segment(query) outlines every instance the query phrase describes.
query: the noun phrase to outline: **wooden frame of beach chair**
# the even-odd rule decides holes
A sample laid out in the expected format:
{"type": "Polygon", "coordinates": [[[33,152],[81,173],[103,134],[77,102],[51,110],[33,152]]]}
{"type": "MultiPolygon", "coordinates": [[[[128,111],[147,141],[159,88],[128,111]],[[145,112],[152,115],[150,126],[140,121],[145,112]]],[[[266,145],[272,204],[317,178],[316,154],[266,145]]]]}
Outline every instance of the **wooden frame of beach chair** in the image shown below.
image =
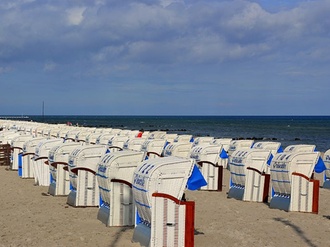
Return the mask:
{"type": "Polygon", "coordinates": [[[289,211],[304,212],[310,212],[318,214],[319,204],[319,184],[320,186],[319,180],[315,180],[310,178],[303,174],[296,172],[292,172],[292,187],[290,201],[290,206],[289,211]]]}
{"type": "Polygon", "coordinates": [[[176,198],[168,194],[162,193],[152,193],[152,204],[157,206],[152,207],[152,224],[157,226],[151,228],[150,246],[177,246],[194,247],[194,233],[195,211],[195,201],[183,201],[176,198]]]}
{"type": "Polygon", "coordinates": [[[0,166],[8,166],[8,167],[10,166],[11,152],[11,148],[10,144],[0,144],[0,166]]]}

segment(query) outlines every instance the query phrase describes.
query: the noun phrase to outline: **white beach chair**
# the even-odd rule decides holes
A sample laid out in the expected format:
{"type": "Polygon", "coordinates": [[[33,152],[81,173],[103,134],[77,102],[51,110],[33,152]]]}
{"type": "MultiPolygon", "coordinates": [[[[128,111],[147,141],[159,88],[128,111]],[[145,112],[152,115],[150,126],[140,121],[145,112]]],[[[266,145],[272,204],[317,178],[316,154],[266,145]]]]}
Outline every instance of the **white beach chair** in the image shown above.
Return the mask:
{"type": "Polygon", "coordinates": [[[194,138],[193,145],[194,146],[205,144],[209,144],[213,142],[214,141],[214,137],[202,136],[204,137],[198,137],[194,138]]]}
{"type": "Polygon", "coordinates": [[[33,138],[28,140],[23,144],[22,155],[22,163],[21,172],[18,173],[20,173],[22,178],[34,178],[34,162],[35,150],[38,144],[43,141],[48,140],[48,138],[40,137],[35,137],[33,138]]]}
{"type": "Polygon", "coordinates": [[[267,150],[271,151],[272,155],[276,155],[274,154],[279,153],[283,152],[283,148],[281,147],[281,143],[279,142],[268,142],[262,141],[264,142],[255,142],[252,147],[252,149],[256,149],[267,150]]]}
{"type": "Polygon", "coordinates": [[[225,151],[228,152],[231,141],[232,143],[232,138],[217,138],[213,140],[212,144],[218,145],[222,145],[225,151]]]}
{"type": "Polygon", "coordinates": [[[76,207],[99,206],[100,203],[99,198],[99,188],[96,176],[97,166],[102,156],[106,154],[107,150],[107,145],[86,145],[75,149],[69,156],[68,169],[69,167],[69,175],[71,187],[71,190],[68,196],[67,203],[72,206],[76,207]]]}
{"type": "Polygon", "coordinates": [[[110,152],[120,151],[123,150],[124,145],[129,139],[129,137],[125,135],[126,136],[113,136],[108,142],[108,148],[110,152]]]}
{"type": "Polygon", "coordinates": [[[178,135],[177,138],[175,138],[173,142],[187,142],[185,143],[193,142],[194,140],[192,135],[178,135]]]}
{"type": "Polygon", "coordinates": [[[315,145],[307,144],[298,144],[294,145],[290,145],[286,147],[286,148],[282,151],[286,153],[289,152],[312,152],[316,151],[316,147],[315,145]]]}
{"type": "Polygon", "coordinates": [[[165,134],[165,138],[168,143],[172,143],[178,138],[178,134],[167,134],[169,133],[165,134]]]}
{"type": "Polygon", "coordinates": [[[250,150],[254,143],[254,140],[247,140],[243,139],[245,140],[232,140],[230,143],[228,150],[228,156],[230,157],[234,151],[235,152],[237,150],[250,150]]]}
{"type": "Polygon", "coordinates": [[[126,141],[123,146],[123,150],[127,150],[140,151],[142,150],[142,147],[146,140],[146,138],[140,137],[133,137],[135,138],[131,138],[126,141]]]}
{"type": "Polygon", "coordinates": [[[81,132],[81,128],[75,128],[77,127],[73,128],[72,128],[68,131],[67,132],[65,135],[64,140],[65,138],[65,142],[70,142],[68,141],[75,142],[76,140],[76,136],[81,132]]]}
{"type": "Polygon", "coordinates": [[[76,134],[74,142],[76,142],[85,143],[86,139],[86,138],[89,134],[93,133],[94,129],[90,128],[92,129],[83,129],[76,134]]]}
{"type": "MultiPolygon", "coordinates": [[[[146,132],[147,135],[148,133],[147,138],[148,139],[165,139],[166,133],[166,131],[152,131],[150,132],[146,132]]],[[[145,134],[144,136],[146,136],[145,134]]]]}
{"type": "Polygon", "coordinates": [[[185,158],[188,158],[192,149],[193,145],[193,143],[189,142],[188,143],[184,142],[176,142],[169,144],[165,147],[164,152],[164,157],[173,156],[185,158]]]}
{"type": "Polygon", "coordinates": [[[132,191],[132,180],[133,174],[136,168],[142,161],[144,156],[144,152],[130,151],[122,151],[120,152],[108,153],[102,157],[98,165],[97,172],[97,177],[101,199],[101,204],[98,213],[97,218],[107,226],[133,226],[135,223],[135,203],[133,202],[132,191]]]}
{"type": "Polygon", "coordinates": [[[142,151],[146,154],[145,155],[144,159],[155,158],[160,157],[163,155],[164,149],[167,143],[165,139],[147,139],[143,144],[140,151],[142,151]]]}
{"type": "Polygon", "coordinates": [[[95,132],[88,134],[85,139],[85,144],[87,145],[92,144],[96,144],[96,142],[98,139],[102,134],[103,133],[98,132],[95,132]]]}
{"type": "Polygon", "coordinates": [[[95,144],[102,145],[108,145],[109,141],[114,137],[118,135],[117,134],[109,133],[102,133],[102,134],[98,136],[95,142],[95,144]]]}
{"type": "Polygon", "coordinates": [[[282,153],[276,154],[271,163],[271,168],[270,172],[273,190],[273,195],[270,201],[270,208],[275,208],[287,211],[307,212],[318,213],[319,182],[319,180],[312,179],[314,171],[323,172],[325,168],[325,166],[320,156],[320,152],[295,152],[293,153],[282,153]]]}
{"type": "Polygon", "coordinates": [[[24,143],[28,140],[32,139],[34,137],[30,134],[28,135],[24,134],[22,135],[20,135],[13,138],[11,142],[12,153],[12,157],[11,170],[18,170],[18,174],[21,178],[22,166],[23,161],[22,156],[22,152],[24,143]]]}
{"type": "Polygon", "coordinates": [[[323,160],[326,167],[326,169],[324,173],[324,181],[322,186],[323,188],[330,189],[330,149],[328,149],[323,155],[323,160]]]}
{"type": "Polygon", "coordinates": [[[59,144],[63,143],[63,139],[57,138],[52,138],[54,139],[49,139],[39,142],[35,149],[34,162],[32,163],[35,182],[35,185],[42,186],[49,186],[50,182],[50,172],[48,162],[48,157],[50,149],[55,146],[59,144]]]}
{"type": "Polygon", "coordinates": [[[157,159],[150,159],[143,162],[137,167],[134,173],[132,186],[134,199],[137,209],[138,216],[133,235],[133,241],[138,242],[143,246],[157,247],[158,246],[194,246],[194,202],[184,200],[184,192],[187,187],[191,189],[198,189],[200,186],[205,185],[205,180],[192,160],[178,157],[165,157],[157,159]],[[189,184],[193,181],[195,181],[193,188],[189,184]]]}
{"type": "Polygon", "coordinates": [[[192,148],[190,153],[190,157],[196,161],[199,166],[200,170],[207,182],[206,186],[201,187],[201,190],[216,191],[222,191],[223,175],[223,163],[228,163],[223,161],[224,160],[228,161],[228,157],[222,145],[216,145],[203,143],[192,148]]]}
{"type": "Polygon", "coordinates": [[[22,133],[19,132],[15,130],[6,130],[8,131],[4,131],[0,132],[0,144],[7,144],[11,145],[11,141],[16,137],[22,134],[22,133]]]}
{"type": "Polygon", "coordinates": [[[81,143],[77,142],[65,142],[67,143],[62,143],[51,148],[48,155],[48,161],[51,178],[50,183],[48,190],[48,194],[55,196],[61,196],[68,195],[70,191],[70,182],[68,168],[68,162],[69,156],[73,150],[82,145],[81,143]]]}
{"type": "Polygon", "coordinates": [[[239,200],[255,202],[268,202],[269,187],[270,175],[265,172],[268,170],[268,164],[272,157],[271,150],[253,149],[246,150],[242,150],[236,150],[231,156],[229,160],[231,177],[230,178],[230,187],[228,193],[228,198],[234,198],[239,200]]]}

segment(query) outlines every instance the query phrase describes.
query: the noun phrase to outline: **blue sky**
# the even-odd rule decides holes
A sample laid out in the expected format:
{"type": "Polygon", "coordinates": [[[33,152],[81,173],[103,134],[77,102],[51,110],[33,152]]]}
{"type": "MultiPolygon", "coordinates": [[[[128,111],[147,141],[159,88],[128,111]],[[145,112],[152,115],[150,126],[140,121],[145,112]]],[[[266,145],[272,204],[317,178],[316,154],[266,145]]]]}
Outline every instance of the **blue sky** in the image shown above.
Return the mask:
{"type": "Polygon", "coordinates": [[[43,101],[46,115],[330,115],[329,101],[330,85],[330,1],[303,1],[266,0],[252,1],[232,0],[226,1],[214,0],[124,0],[0,0],[0,115],[41,115],[43,101]]]}

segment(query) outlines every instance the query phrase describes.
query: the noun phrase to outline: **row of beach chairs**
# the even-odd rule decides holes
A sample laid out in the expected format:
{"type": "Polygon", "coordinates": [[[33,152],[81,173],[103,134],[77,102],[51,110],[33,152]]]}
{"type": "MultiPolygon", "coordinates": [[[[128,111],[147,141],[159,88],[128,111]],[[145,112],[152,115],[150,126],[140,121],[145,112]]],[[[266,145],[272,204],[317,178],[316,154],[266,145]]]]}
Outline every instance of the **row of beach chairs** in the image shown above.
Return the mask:
{"type": "Polygon", "coordinates": [[[330,149],[325,153],[322,160],[321,154],[315,150],[315,145],[292,145],[283,149],[280,142],[256,142],[249,140],[216,139],[212,137],[195,137],[187,135],[168,134],[162,131],[145,132],[114,129],[102,129],[10,121],[0,123],[0,145],[11,145],[11,170],[17,170],[20,178],[34,178],[35,185],[48,186],[48,194],[55,196],[67,196],[67,204],[76,207],[99,207],[97,218],[107,226],[134,226],[133,241],[138,242],[143,246],[194,246],[194,202],[185,200],[185,189],[195,190],[222,191],[223,179],[223,169],[229,169],[230,175],[228,197],[244,201],[269,202],[269,207],[283,210],[318,213],[318,205],[319,181],[314,179],[314,172],[325,173],[323,188],[330,188],[330,149]]]}

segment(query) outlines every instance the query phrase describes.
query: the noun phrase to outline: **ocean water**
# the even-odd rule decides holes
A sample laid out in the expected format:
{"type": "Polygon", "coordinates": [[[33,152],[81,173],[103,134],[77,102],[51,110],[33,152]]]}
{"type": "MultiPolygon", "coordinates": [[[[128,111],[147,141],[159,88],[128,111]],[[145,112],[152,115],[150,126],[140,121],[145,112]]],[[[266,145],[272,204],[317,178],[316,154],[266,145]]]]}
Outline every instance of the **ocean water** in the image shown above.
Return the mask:
{"type": "Polygon", "coordinates": [[[315,144],[318,151],[324,152],[330,148],[330,116],[235,116],[29,116],[26,120],[30,121],[50,123],[65,123],[70,122],[74,125],[96,127],[107,127],[125,129],[138,130],[142,129],[147,131],[162,130],[168,133],[189,134],[195,136],[212,136],[216,138],[251,139],[255,139],[256,141],[269,140],[281,142],[283,148],[289,145],[298,144],[315,144]]]}

